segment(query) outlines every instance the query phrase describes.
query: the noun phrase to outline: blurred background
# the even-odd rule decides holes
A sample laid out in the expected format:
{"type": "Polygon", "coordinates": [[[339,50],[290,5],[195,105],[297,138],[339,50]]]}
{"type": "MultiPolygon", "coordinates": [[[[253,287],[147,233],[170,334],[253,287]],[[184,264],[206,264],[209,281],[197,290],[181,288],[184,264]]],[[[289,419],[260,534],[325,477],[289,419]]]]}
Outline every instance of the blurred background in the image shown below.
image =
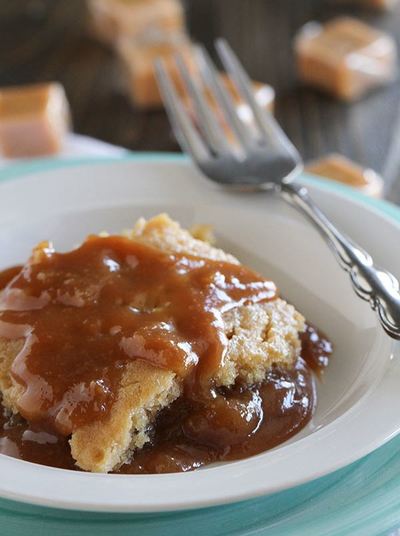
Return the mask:
{"type": "MultiPolygon", "coordinates": [[[[221,35],[230,42],[253,79],[272,85],[276,92],[275,111],[277,118],[306,161],[331,152],[337,152],[383,175],[387,185],[386,197],[400,204],[399,166],[400,162],[400,85],[397,80],[353,103],[346,103],[302,85],[296,73],[293,49],[293,39],[296,31],[309,20],[326,21],[338,15],[349,14],[391,35],[400,46],[400,5],[391,10],[370,9],[360,5],[329,0],[185,0],[183,4],[188,30],[192,39],[204,43],[211,53],[213,40],[221,35]]],[[[0,86],[7,86],[42,81],[57,80],[63,84],[71,106],[74,131],[134,150],[145,151],[179,151],[163,109],[145,110],[135,107],[125,94],[117,57],[112,48],[95,39],[88,29],[88,12],[85,0],[3,0],[0,4],[0,86]]]]}

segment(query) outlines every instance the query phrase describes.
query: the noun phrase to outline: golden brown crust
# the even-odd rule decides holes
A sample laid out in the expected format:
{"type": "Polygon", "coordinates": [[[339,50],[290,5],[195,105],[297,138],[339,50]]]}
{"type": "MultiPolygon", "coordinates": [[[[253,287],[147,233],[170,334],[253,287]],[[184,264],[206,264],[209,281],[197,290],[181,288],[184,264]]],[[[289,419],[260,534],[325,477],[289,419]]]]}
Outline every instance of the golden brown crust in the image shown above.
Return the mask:
{"type": "Polygon", "coordinates": [[[236,264],[240,263],[234,256],[212,246],[208,243],[193,237],[188,230],[182,229],[178,223],[170,219],[168,215],[161,214],[147,221],[143,218],[139,219],[132,230],[127,233],[127,236],[134,240],[146,243],[167,252],[190,254],[209,259],[230,262],[236,264]]]}
{"type": "Polygon", "coordinates": [[[100,421],[80,428],[73,434],[70,442],[72,455],[80,468],[94,472],[107,472],[115,469],[124,462],[128,460],[129,455],[134,449],[141,448],[148,440],[147,429],[160,409],[167,406],[180,395],[180,386],[174,373],[156,368],[142,361],[137,360],[128,365],[122,379],[118,399],[114,404],[106,421],[100,421]]]}
{"type": "Polygon", "coordinates": [[[240,307],[224,315],[225,330],[229,340],[226,359],[217,376],[218,385],[231,386],[238,379],[248,385],[262,381],[266,373],[273,365],[292,366],[300,351],[300,341],[297,333],[304,330],[304,318],[296,311],[294,307],[283,300],[277,299],[270,302],[240,307]]]}
{"type": "Polygon", "coordinates": [[[18,413],[17,404],[18,399],[23,395],[23,387],[14,380],[11,375],[11,369],[13,361],[22,349],[24,344],[24,339],[8,340],[0,337],[0,391],[2,395],[2,404],[13,413],[18,413]]]}

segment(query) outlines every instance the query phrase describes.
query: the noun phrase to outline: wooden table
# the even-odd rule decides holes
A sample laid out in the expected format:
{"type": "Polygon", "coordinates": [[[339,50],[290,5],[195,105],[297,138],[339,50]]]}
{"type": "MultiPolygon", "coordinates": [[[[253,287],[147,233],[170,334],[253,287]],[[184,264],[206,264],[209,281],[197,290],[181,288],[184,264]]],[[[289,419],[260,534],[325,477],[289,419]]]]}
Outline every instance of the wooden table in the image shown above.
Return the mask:
{"type": "MultiPolygon", "coordinates": [[[[273,84],[277,92],[276,114],[283,127],[307,160],[328,152],[337,151],[384,174],[388,182],[388,198],[400,204],[400,86],[398,82],[377,91],[358,103],[346,105],[300,85],[296,78],[292,49],[292,39],[297,29],[310,19],[325,20],[337,14],[352,11],[347,8],[334,6],[334,0],[186,0],[188,26],[194,38],[205,43],[210,49],[214,38],[218,36],[226,37],[240,56],[253,78],[273,84]]],[[[133,150],[179,151],[163,112],[144,113],[134,109],[123,94],[116,58],[112,51],[91,39],[86,32],[85,0],[3,0],[0,5],[0,86],[36,81],[57,79],[63,83],[72,106],[75,130],[133,150]]],[[[400,45],[400,10],[385,14],[353,8],[352,13],[395,36],[400,45]]]]}

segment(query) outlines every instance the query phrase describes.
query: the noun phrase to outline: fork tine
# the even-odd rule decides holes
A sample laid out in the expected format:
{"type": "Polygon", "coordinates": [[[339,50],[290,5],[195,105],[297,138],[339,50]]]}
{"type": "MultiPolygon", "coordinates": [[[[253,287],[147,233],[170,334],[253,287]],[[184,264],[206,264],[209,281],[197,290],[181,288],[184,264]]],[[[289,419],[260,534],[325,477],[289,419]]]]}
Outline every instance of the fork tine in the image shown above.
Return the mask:
{"type": "Polygon", "coordinates": [[[169,76],[162,60],[158,59],[155,63],[155,69],[157,80],[169,118],[176,136],[180,144],[185,151],[191,154],[194,160],[201,162],[211,157],[210,153],[200,135],[194,127],[190,118],[187,112],[182,104],[174,86],[169,76]]]}
{"type": "Polygon", "coordinates": [[[270,113],[262,110],[256,101],[252,88],[251,82],[245,70],[229,45],[224,39],[221,38],[216,41],[216,48],[220,56],[222,62],[226,70],[230,75],[232,80],[245,100],[252,110],[254,118],[258,127],[262,133],[268,136],[271,141],[276,139],[299,161],[299,157],[296,149],[270,113]]]}
{"type": "Polygon", "coordinates": [[[181,54],[179,52],[175,57],[179,72],[194,106],[197,121],[202,132],[210,148],[216,152],[223,154],[229,151],[228,142],[220,124],[215,118],[210,106],[205,97],[203,91],[199,89],[199,85],[192,80],[185,62],[181,54]]]}
{"type": "Polygon", "coordinates": [[[221,81],[217,70],[214,64],[204,46],[197,45],[195,49],[198,56],[202,74],[208,85],[212,91],[217,101],[223,110],[228,126],[233,132],[240,143],[245,148],[249,148],[251,141],[247,131],[248,127],[241,121],[237,113],[236,107],[233,102],[232,98],[228,93],[221,81]]]}

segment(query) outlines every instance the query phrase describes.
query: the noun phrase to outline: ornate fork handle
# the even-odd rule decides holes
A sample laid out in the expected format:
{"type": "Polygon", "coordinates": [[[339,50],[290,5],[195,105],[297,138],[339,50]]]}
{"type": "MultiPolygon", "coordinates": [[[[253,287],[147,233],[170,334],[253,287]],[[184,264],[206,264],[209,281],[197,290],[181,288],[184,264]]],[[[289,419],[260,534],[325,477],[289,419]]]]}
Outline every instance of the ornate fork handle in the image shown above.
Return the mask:
{"type": "Polygon", "coordinates": [[[338,231],[325,215],[314,203],[309,196],[307,189],[303,186],[293,183],[284,183],[281,187],[281,193],[284,199],[307,215],[327,242],[334,253],[341,267],[349,273],[353,288],[357,295],[370,303],[371,308],[376,311],[384,330],[393,338],[400,339],[400,301],[399,282],[392,274],[375,266],[372,257],[364,250],[338,231]]]}

